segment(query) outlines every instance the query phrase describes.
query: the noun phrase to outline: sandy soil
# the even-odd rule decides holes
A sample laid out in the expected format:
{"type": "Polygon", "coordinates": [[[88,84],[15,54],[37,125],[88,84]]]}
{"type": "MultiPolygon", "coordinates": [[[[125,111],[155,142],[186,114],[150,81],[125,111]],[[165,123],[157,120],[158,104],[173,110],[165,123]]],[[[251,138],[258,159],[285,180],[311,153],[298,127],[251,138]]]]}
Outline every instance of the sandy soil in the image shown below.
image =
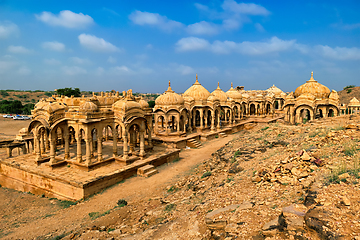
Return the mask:
{"type": "MultiPolygon", "coordinates": [[[[180,161],[158,167],[159,173],[149,178],[135,177],[129,179],[124,182],[114,186],[97,195],[94,196],[87,200],[65,209],[61,207],[61,202],[54,199],[43,198],[26,193],[18,192],[10,189],[0,188],[0,207],[0,237],[7,239],[31,239],[42,236],[46,239],[64,232],[71,232],[92,224],[94,224],[89,217],[89,213],[94,212],[103,212],[112,209],[116,206],[119,199],[126,199],[129,204],[156,197],[180,178],[184,175],[188,174],[197,166],[206,159],[210,158],[212,153],[234,138],[236,134],[224,138],[220,138],[204,143],[202,148],[198,149],[184,150],[180,151],[180,161]]],[[[1,132],[10,136],[16,134],[15,128],[19,129],[26,126],[27,122],[16,122],[12,120],[0,120],[1,132]]],[[[123,209],[117,211],[112,212],[106,217],[109,219],[121,216],[123,209]]]]}
{"type": "Polygon", "coordinates": [[[15,137],[19,130],[26,127],[26,129],[31,121],[32,120],[14,120],[9,118],[5,118],[1,117],[5,114],[0,114],[0,140],[6,139],[13,138],[15,137]]]}

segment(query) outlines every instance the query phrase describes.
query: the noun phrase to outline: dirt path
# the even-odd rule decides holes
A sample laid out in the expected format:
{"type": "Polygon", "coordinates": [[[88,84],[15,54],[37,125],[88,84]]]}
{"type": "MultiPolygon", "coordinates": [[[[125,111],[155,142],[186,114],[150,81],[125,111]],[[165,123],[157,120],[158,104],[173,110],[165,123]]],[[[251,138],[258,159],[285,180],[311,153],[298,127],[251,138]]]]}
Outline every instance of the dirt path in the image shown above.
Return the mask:
{"type": "MultiPolygon", "coordinates": [[[[8,234],[5,239],[31,239],[40,236],[45,236],[52,233],[52,236],[56,235],[56,232],[61,233],[66,229],[66,233],[83,227],[90,225],[91,221],[88,214],[91,212],[104,212],[115,207],[119,199],[126,199],[130,205],[145,198],[150,198],[157,197],[162,190],[177,180],[180,176],[188,173],[204,160],[210,158],[212,153],[234,138],[238,134],[234,134],[224,138],[220,138],[204,143],[203,147],[199,149],[184,150],[180,152],[180,161],[159,167],[159,173],[149,178],[134,177],[127,180],[123,183],[116,185],[100,194],[94,196],[88,200],[66,209],[62,209],[58,211],[52,216],[27,222],[12,230],[13,232],[8,234]]],[[[36,203],[31,206],[37,208],[36,203]]]]}

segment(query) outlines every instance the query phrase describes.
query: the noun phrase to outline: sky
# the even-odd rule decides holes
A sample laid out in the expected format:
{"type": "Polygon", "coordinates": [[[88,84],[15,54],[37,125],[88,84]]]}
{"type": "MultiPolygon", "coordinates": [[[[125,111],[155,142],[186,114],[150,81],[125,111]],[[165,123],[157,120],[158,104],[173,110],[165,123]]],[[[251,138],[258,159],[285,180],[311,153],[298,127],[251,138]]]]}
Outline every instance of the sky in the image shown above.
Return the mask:
{"type": "Polygon", "coordinates": [[[182,93],[194,83],[196,73],[201,84],[211,92],[216,88],[218,81],[225,92],[229,89],[232,81],[235,86],[244,86],[246,90],[264,90],[274,85],[286,92],[292,91],[309,79],[312,70],[315,80],[338,92],[348,85],[360,85],[360,1],[332,1],[289,1],[285,0],[242,2],[237,0],[183,1],[136,1],[126,0],[118,1],[68,0],[56,1],[0,0],[0,89],[38,90],[51,90],[68,87],[77,87],[85,91],[122,91],[132,88],[133,92],[150,93],[162,93],[167,89],[169,80],[174,91],[182,93]]]}

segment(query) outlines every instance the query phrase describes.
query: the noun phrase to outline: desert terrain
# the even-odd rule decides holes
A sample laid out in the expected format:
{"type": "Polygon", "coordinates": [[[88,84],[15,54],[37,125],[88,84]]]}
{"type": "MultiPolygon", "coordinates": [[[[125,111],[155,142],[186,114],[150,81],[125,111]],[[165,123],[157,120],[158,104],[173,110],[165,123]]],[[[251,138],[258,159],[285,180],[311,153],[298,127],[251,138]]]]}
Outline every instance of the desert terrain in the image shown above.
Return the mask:
{"type": "MultiPolygon", "coordinates": [[[[358,213],[360,209],[359,159],[360,145],[360,116],[349,115],[314,121],[298,125],[287,125],[281,122],[263,125],[249,124],[243,131],[207,142],[200,149],[189,149],[180,151],[180,160],[158,167],[159,173],[148,178],[135,176],[117,184],[87,199],[75,203],[42,197],[5,188],[0,188],[0,238],[5,239],[360,239],[360,219],[358,213]]],[[[19,129],[27,126],[28,122],[0,119],[1,137],[14,137],[19,129]]],[[[4,157],[5,152],[0,149],[0,157],[4,157]]]]}

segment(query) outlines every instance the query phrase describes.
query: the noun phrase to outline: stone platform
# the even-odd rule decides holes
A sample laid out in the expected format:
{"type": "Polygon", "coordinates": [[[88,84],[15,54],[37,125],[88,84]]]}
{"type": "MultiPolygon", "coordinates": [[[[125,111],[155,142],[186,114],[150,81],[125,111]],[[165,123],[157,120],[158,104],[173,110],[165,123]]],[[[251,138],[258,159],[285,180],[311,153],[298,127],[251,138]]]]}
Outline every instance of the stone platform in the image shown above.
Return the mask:
{"type": "Polygon", "coordinates": [[[44,194],[48,197],[54,197],[73,201],[88,197],[104,189],[130,177],[136,174],[139,168],[149,164],[156,167],[179,158],[179,154],[180,150],[176,149],[168,149],[155,146],[153,151],[149,153],[147,157],[141,160],[137,160],[129,165],[125,165],[113,158],[106,161],[106,165],[89,171],[84,171],[70,161],[60,167],[52,168],[44,164],[38,165],[35,160],[35,155],[30,154],[22,155],[11,158],[0,159],[0,184],[3,186],[25,192],[30,192],[34,194],[44,194]]]}

